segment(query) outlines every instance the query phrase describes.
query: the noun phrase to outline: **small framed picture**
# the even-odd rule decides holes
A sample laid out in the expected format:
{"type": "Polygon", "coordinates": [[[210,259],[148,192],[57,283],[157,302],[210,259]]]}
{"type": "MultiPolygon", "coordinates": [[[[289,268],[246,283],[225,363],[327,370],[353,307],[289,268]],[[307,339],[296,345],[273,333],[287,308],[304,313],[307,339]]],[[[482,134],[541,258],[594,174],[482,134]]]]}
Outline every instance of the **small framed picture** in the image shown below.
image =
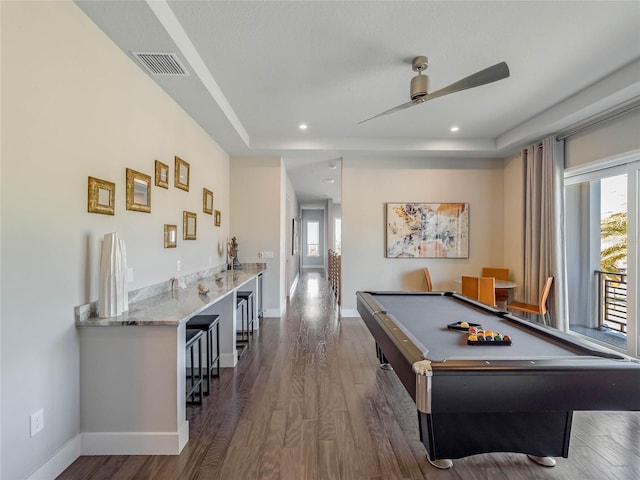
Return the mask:
{"type": "Polygon", "coordinates": [[[203,188],[203,212],[206,214],[212,214],[213,212],[213,192],[207,189],[208,188],[203,188]]]}
{"type": "Polygon", "coordinates": [[[190,166],[187,162],[176,156],[175,157],[175,170],[174,187],[187,191],[189,191],[189,184],[190,166]]]}
{"type": "Polygon", "coordinates": [[[168,189],[169,181],[169,166],[157,160],[155,162],[155,185],[162,188],[168,189]]]}
{"type": "Polygon", "coordinates": [[[126,170],[126,206],[127,210],[149,213],[151,212],[151,178],[150,176],[128,168],[126,170]]]}
{"type": "Polygon", "coordinates": [[[215,226],[221,226],[221,213],[219,210],[215,210],[214,217],[214,222],[215,226]]]}
{"type": "Polygon", "coordinates": [[[164,224],[164,248],[176,248],[177,244],[177,225],[164,224]]]}
{"type": "Polygon", "coordinates": [[[183,240],[196,240],[197,224],[197,214],[193,212],[183,211],[183,240]]]}
{"type": "Polygon", "coordinates": [[[115,183],[110,182],[92,177],[88,177],[88,212],[109,215],[114,215],[115,197],[115,183]]]}

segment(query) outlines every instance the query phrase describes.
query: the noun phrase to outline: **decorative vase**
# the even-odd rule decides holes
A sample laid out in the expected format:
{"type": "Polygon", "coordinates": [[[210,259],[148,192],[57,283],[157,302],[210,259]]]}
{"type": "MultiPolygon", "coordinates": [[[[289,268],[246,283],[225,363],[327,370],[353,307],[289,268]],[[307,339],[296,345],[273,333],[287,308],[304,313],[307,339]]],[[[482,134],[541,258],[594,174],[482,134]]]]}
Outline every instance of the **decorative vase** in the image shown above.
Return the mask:
{"type": "Polygon", "coordinates": [[[121,307],[121,311],[124,312],[128,311],[128,290],[127,267],[127,263],[126,248],[124,240],[120,239],[119,241],[120,251],[120,278],[121,280],[119,288],[120,293],[119,302],[121,307]]]}
{"type": "Polygon", "coordinates": [[[98,313],[99,317],[104,318],[117,316],[128,310],[128,291],[126,283],[126,253],[124,241],[119,239],[116,232],[104,235],[101,253],[101,257],[99,279],[99,290],[98,313]]]}

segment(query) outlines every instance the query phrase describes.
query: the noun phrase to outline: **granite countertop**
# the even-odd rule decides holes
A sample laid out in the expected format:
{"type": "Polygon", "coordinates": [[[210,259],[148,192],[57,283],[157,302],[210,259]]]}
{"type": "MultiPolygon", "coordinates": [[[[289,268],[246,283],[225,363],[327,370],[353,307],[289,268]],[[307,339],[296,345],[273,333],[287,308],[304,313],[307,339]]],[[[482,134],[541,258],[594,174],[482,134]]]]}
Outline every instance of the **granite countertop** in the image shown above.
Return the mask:
{"type": "Polygon", "coordinates": [[[76,319],[76,327],[140,326],[177,326],[191,318],[234,291],[266,269],[259,267],[251,267],[240,270],[226,271],[221,272],[222,279],[216,281],[213,275],[190,283],[183,289],[179,288],[159,294],[137,302],[129,304],[129,310],[120,316],[106,318],[92,317],[85,319],[76,319]],[[210,289],[206,294],[200,294],[197,287],[201,283],[205,285],[210,289]]]}

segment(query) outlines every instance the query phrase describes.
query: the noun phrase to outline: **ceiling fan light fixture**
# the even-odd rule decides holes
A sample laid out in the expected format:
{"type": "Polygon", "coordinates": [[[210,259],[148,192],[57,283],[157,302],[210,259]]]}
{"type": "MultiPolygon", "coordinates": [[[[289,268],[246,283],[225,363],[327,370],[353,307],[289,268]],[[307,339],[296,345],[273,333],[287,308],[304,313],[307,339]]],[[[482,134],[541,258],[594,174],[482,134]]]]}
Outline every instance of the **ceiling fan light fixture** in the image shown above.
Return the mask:
{"type": "Polygon", "coordinates": [[[411,80],[410,96],[411,100],[407,102],[391,108],[357,123],[359,125],[379,117],[403,110],[436,98],[495,82],[509,77],[510,73],[508,65],[504,61],[479,71],[447,86],[431,93],[428,93],[429,81],[427,75],[422,75],[422,71],[426,69],[428,62],[426,57],[423,56],[419,57],[415,57],[412,62],[412,69],[419,74],[411,80]]]}
{"type": "Polygon", "coordinates": [[[419,102],[421,98],[428,94],[429,86],[429,76],[420,74],[411,79],[410,90],[410,96],[411,100],[415,102],[419,102]]]}

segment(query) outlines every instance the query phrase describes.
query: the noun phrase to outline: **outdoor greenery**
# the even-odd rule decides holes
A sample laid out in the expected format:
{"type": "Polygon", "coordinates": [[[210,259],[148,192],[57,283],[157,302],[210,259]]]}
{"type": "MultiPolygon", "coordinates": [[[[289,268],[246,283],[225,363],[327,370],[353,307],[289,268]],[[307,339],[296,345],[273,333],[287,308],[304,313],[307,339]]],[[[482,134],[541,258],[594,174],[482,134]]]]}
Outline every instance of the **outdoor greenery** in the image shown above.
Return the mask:
{"type": "Polygon", "coordinates": [[[620,213],[614,213],[602,220],[601,225],[601,237],[604,247],[601,251],[601,270],[607,272],[618,272],[622,269],[626,269],[627,249],[627,213],[618,212],[620,213]]]}

